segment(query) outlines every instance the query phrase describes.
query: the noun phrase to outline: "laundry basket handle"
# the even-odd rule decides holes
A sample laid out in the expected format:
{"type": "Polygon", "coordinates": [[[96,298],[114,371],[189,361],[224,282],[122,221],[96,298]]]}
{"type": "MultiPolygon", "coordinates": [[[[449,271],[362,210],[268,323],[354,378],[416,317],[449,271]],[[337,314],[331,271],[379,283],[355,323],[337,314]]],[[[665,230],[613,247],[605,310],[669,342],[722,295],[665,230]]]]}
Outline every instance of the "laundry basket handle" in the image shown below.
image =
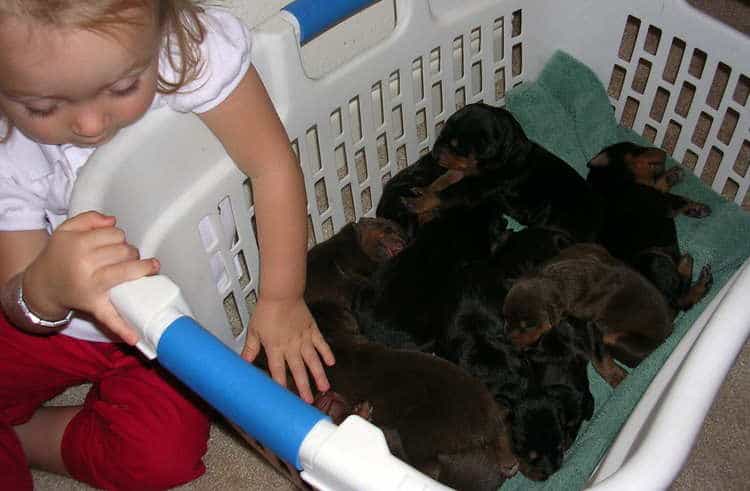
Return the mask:
{"type": "Polygon", "coordinates": [[[297,21],[299,28],[300,44],[304,44],[321,34],[340,22],[369,6],[382,0],[295,0],[282,9],[291,14],[297,21]]]}

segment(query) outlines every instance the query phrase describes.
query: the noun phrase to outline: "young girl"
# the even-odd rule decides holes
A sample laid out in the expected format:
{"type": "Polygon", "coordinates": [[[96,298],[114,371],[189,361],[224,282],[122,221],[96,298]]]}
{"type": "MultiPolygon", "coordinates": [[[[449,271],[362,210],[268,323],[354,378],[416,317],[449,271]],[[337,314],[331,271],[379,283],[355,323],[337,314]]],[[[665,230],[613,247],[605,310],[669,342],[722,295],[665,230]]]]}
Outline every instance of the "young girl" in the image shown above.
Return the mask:
{"type": "Polygon", "coordinates": [[[201,8],[187,0],[100,0],[94,1],[0,0],[0,286],[0,340],[0,489],[31,489],[30,466],[68,475],[94,486],[109,489],[156,489],[172,487],[202,475],[209,421],[185,389],[131,348],[138,336],[108,301],[108,289],[122,282],[159,272],[156,258],[141,258],[111,217],[93,212],[67,217],[68,199],[77,174],[95,148],[154,108],[166,105],[183,112],[194,111],[217,136],[238,166],[253,180],[261,255],[261,289],[242,355],[251,362],[264,346],[273,378],[284,385],[287,366],[303,399],[312,400],[307,370],[320,390],[329,389],[323,366],[335,363],[303,300],[306,247],[306,213],[303,180],[283,128],[250,60],[247,28],[224,10],[201,8]],[[41,407],[43,403],[72,385],[94,382],[82,407],[41,407]]]}

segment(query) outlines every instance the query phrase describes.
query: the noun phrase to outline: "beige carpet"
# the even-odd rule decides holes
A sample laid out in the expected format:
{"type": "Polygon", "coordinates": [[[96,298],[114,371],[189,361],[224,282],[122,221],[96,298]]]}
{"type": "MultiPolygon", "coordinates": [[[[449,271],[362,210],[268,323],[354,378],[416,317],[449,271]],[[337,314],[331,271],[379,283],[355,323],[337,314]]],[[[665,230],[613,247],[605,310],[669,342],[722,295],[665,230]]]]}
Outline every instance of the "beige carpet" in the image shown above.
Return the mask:
{"type": "MultiPolygon", "coordinates": [[[[750,344],[746,344],[722,387],[693,450],[687,464],[671,489],[675,491],[698,490],[719,490],[726,491],[750,489],[750,389],[750,344]]],[[[177,489],[184,490],[290,490],[294,487],[255,453],[250,447],[223,424],[217,423],[212,428],[208,451],[205,460],[208,469],[205,475],[193,482],[177,489]]],[[[691,0],[692,4],[713,14],[743,32],[750,34],[750,0],[691,0]]],[[[34,481],[37,490],[85,490],[91,488],[69,479],[39,471],[34,471],[34,481]]],[[[71,389],[56,400],[56,404],[73,404],[82,401],[85,387],[71,389]]]]}

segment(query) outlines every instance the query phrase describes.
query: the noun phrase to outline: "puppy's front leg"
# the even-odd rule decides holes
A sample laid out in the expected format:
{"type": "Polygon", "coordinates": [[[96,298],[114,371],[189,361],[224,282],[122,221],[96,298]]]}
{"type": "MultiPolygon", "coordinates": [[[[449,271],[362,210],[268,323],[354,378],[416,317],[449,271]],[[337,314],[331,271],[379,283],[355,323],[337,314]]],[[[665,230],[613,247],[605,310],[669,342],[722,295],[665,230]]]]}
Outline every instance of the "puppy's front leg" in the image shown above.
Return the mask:
{"type": "Polygon", "coordinates": [[[464,177],[464,173],[457,170],[448,170],[436,179],[427,187],[416,187],[411,190],[416,196],[412,198],[404,197],[402,201],[407,209],[411,212],[418,215],[420,223],[425,223],[434,218],[435,210],[441,206],[441,199],[439,193],[459,181],[464,177]]]}
{"type": "Polygon", "coordinates": [[[711,213],[711,209],[708,205],[687,199],[681,196],[670,193],[664,193],[664,195],[667,199],[672,213],[672,217],[682,214],[694,218],[703,218],[709,216],[711,213]]]}

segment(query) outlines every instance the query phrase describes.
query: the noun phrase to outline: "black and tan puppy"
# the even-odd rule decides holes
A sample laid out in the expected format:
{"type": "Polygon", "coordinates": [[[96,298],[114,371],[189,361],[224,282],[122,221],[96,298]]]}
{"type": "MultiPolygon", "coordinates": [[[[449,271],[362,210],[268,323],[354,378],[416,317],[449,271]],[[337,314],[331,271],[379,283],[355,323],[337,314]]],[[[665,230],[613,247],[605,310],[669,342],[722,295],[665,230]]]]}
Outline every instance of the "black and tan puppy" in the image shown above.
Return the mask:
{"type": "MultiPolygon", "coordinates": [[[[567,316],[594,322],[600,328],[606,349],[620,362],[633,367],[660,345],[672,333],[674,312],[667,303],[663,295],[641,274],[613,257],[599,244],[577,244],[565,249],[535,272],[524,276],[515,282],[505,298],[503,312],[512,339],[516,345],[527,346],[535,344],[543,334],[556,326],[567,316]]],[[[604,358],[606,363],[595,367],[602,377],[612,383],[611,377],[616,376],[614,365],[604,358]]]]}
{"type": "Polygon", "coordinates": [[[591,418],[594,408],[594,400],[589,388],[587,365],[593,353],[603,349],[602,341],[597,328],[590,323],[572,318],[562,319],[556,329],[545,335],[537,345],[525,352],[530,373],[530,383],[526,394],[513,406],[511,427],[514,452],[519,462],[519,471],[532,480],[545,480],[562,466],[564,453],[574,442],[583,421],[591,418]]]}
{"type": "Polygon", "coordinates": [[[680,253],[674,217],[679,214],[701,219],[711,214],[708,206],[669,192],[682,176],[682,171],[678,166],[665,170],[666,153],[662,149],[644,147],[628,142],[622,142],[605,148],[588,163],[589,171],[587,179],[593,190],[603,197],[605,218],[597,240],[607,248],[614,256],[626,262],[639,271],[663,293],[672,307],[678,310],[688,310],[704,296],[712,284],[711,266],[703,266],[696,284],[692,284],[693,262],[691,255],[680,253]]]}
{"type": "MultiPolygon", "coordinates": [[[[516,347],[506,332],[498,304],[503,295],[502,272],[492,267],[478,265],[465,283],[457,309],[449,319],[435,347],[435,353],[452,361],[483,382],[497,401],[510,409],[509,424],[514,453],[519,463],[519,470],[530,479],[543,480],[559,469],[565,452],[575,439],[583,421],[591,418],[593,408],[593,400],[589,388],[586,368],[589,361],[606,366],[607,352],[599,331],[593,324],[575,319],[563,319],[555,332],[545,336],[539,344],[523,351],[516,347]]],[[[611,373],[610,382],[616,385],[625,377],[624,371],[613,363],[610,356],[611,373]]]]}
{"type": "Polygon", "coordinates": [[[594,239],[600,224],[600,198],[592,193],[587,183],[573,168],[538,144],[528,139],[520,125],[507,110],[477,102],[466,106],[448,118],[432,150],[432,156],[442,167],[463,173],[463,178],[440,191],[422,190],[421,196],[407,200],[413,212],[423,213],[436,207],[440,210],[456,206],[470,206],[488,200],[493,201],[503,208],[505,213],[524,225],[553,227],[566,231],[577,241],[589,241],[594,239]]]}
{"type": "Polygon", "coordinates": [[[369,279],[373,265],[398,253],[403,243],[403,233],[398,226],[385,219],[372,220],[362,219],[358,223],[346,227],[333,237],[312,249],[308,256],[308,278],[306,297],[320,329],[336,356],[336,364],[326,369],[333,391],[318,396],[317,404],[337,420],[349,413],[367,416],[384,430],[391,450],[411,465],[444,483],[459,489],[494,490],[517,469],[505,424],[507,410],[498,405],[482,383],[451,363],[425,353],[395,350],[369,341],[358,334],[358,327],[349,310],[353,296],[369,279]]]}

